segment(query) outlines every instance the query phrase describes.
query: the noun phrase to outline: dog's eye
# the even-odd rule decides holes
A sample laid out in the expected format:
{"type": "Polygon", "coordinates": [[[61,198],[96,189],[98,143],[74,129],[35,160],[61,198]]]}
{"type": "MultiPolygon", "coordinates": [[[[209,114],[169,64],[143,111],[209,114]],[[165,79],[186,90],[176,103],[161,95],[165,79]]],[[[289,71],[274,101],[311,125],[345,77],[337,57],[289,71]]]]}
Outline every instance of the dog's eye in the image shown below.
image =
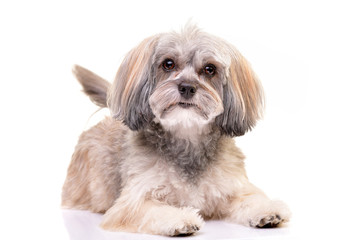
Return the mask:
{"type": "Polygon", "coordinates": [[[209,76],[214,76],[216,72],[216,67],[212,64],[207,64],[204,68],[204,73],[208,75],[209,76]]]}
{"type": "Polygon", "coordinates": [[[175,68],[175,64],[173,60],[171,59],[165,59],[162,64],[162,66],[165,71],[169,71],[174,69],[175,68]]]}

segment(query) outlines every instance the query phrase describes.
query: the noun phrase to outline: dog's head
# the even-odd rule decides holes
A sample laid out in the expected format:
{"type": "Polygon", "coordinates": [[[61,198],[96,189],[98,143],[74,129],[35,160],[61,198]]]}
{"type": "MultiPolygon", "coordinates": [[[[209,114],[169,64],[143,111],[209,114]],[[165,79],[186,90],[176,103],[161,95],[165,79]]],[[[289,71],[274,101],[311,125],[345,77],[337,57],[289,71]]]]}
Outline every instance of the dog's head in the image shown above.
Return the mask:
{"type": "Polygon", "coordinates": [[[223,40],[203,32],[194,26],[188,26],[180,33],[169,33],[156,35],[146,39],[128,53],[120,67],[109,93],[108,104],[114,117],[123,121],[130,129],[135,130],[143,129],[146,125],[153,121],[159,122],[166,129],[200,129],[205,126],[217,126],[223,134],[234,136],[242,135],[253,127],[261,115],[263,104],[262,88],[255,75],[245,58],[239,53],[237,49],[223,40]]]}

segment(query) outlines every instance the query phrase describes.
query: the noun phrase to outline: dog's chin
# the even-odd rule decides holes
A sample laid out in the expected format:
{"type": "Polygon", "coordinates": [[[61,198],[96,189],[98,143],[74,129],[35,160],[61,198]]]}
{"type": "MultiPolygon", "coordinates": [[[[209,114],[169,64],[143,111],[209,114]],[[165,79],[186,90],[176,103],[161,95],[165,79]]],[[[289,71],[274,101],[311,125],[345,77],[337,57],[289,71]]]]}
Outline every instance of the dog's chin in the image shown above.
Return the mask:
{"type": "Polygon", "coordinates": [[[212,121],[202,110],[202,109],[195,104],[183,102],[179,102],[170,106],[162,113],[160,118],[158,119],[163,128],[167,131],[171,132],[175,136],[182,138],[193,138],[202,134],[206,134],[208,127],[212,121]]]}

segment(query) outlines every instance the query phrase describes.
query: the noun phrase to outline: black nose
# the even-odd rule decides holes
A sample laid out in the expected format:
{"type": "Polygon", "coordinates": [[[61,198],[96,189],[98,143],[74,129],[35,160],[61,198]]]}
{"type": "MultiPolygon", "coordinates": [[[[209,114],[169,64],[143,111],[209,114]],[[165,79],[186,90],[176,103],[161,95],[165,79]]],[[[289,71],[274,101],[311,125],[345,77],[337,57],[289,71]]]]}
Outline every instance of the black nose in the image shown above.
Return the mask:
{"type": "Polygon", "coordinates": [[[196,91],[196,86],[188,83],[182,83],[180,84],[179,84],[178,88],[179,92],[183,98],[184,97],[185,99],[189,99],[191,98],[195,95],[196,91]]]}

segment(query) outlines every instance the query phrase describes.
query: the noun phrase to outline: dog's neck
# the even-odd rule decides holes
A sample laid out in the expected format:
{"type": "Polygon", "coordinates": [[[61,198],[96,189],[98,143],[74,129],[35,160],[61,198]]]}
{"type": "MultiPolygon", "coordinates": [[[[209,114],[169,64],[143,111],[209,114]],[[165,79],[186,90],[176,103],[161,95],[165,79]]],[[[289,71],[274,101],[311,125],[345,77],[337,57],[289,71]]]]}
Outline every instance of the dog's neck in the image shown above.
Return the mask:
{"type": "MultiPolygon", "coordinates": [[[[195,182],[213,161],[215,161],[215,157],[217,153],[217,145],[221,135],[220,131],[213,125],[208,127],[207,131],[203,131],[196,136],[196,141],[194,141],[194,134],[191,139],[180,137],[172,132],[164,130],[162,126],[158,123],[152,122],[148,127],[139,133],[141,138],[146,142],[145,144],[156,150],[161,155],[162,155],[167,163],[175,168],[178,172],[180,177],[191,182],[195,182]]],[[[191,129],[187,130],[191,132],[191,129]]]]}
{"type": "MultiPolygon", "coordinates": [[[[153,124],[158,125],[156,126],[161,126],[162,130],[166,132],[174,138],[181,139],[189,141],[194,145],[201,144],[203,138],[211,133],[214,129],[214,121],[205,120],[195,115],[188,114],[188,115],[174,117],[170,120],[168,119],[164,120],[160,120],[156,118],[153,119],[153,124]]],[[[187,112],[184,113],[187,114],[187,112]]]]}

